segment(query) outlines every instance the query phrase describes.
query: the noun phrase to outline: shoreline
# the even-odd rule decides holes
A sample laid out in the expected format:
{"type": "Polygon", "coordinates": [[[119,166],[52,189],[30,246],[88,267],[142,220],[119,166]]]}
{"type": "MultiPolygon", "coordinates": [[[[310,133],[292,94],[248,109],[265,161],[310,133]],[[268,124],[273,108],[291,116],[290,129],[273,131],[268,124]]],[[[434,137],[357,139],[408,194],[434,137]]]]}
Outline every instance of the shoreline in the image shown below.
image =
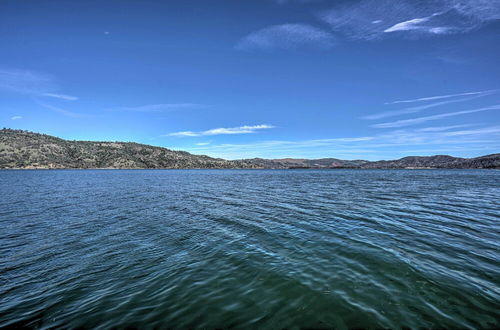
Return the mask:
{"type": "Polygon", "coordinates": [[[41,170],[44,171],[65,170],[63,171],[72,170],[144,170],[253,170],[291,170],[295,171],[300,170],[500,170],[500,168],[347,168],[349,167],[342,168],[337,168],[0,168],[0,171],[4,170],[7,171],[37,171],[41,170]]]}

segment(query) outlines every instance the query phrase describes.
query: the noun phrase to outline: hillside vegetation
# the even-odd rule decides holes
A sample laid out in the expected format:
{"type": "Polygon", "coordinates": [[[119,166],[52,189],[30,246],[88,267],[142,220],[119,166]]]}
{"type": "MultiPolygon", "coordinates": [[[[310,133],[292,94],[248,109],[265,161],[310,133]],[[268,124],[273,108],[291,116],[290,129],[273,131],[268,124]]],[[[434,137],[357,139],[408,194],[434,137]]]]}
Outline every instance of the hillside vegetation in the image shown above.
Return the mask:
{"type": "Polygon", "coordinates": [[[231,161],[200,155],[195,155],[182,151],[176,151],[165,148],[129,142],[70,141],[47,135],[20,130],[2,129],[0,133],[0,168],[20,168],[24,169],[37,168],[55,169],[70,168],[80,168],[85,169],[92,168],[167,169],[218,168],[222,169],[239,168],[257,168],[280,169],[308,168],[317,169],[348,168],[373,169],[424,168],[471,168],[500,169],[500,153],[473,158],[460,158],[444,155],[428,156],[424,157],[418,156],[405,157],[397,160],[370,161],[362,160],[342,160],[333,158],[313,159],[265,159],[259,158],[231,161]]]}
{"type": "Polygon", "coordinates": [[[165,148],[126,142],[102,142],[80,141],[69,141],[47,135],[18,130],[4,129],[0,131],[0,168],[129,168],[133,169],[148,168],[152,169],[167,168],[251,168],[256,166],[240,161],[230,161],[203,156],[194,155],[183,151],[176,151],[165,148]]]}
{"type": "Polygon", "coordinates": [[[342,160],[333,158],[315,159],[264,159],[258,158],[243,160],[259,167],[280,169],[307,168],[350,168],[373,169],[404,169],[433,168],[454,168],[471,169],[475,168],[496,169],[500,169],[500,153],[473,158],[459,158],[445,155],[427,156],[414,156],[406,157],[396,160],[369,161],[363,160],[342,160]]]}

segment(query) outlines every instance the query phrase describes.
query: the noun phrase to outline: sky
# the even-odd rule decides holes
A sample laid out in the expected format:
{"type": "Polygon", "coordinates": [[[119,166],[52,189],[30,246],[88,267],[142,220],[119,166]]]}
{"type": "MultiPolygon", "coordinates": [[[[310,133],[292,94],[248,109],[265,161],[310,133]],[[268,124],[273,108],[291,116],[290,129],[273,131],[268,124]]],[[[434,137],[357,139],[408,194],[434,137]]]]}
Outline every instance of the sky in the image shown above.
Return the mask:
{"type": "Polygon", "coordinates": [[[415,155],[447,154],[460,157],[471,157],[500,152],[500,0],[175,0],[163,1],[141,0],[0,0],[0,126],[43,133],[71,140],[131,141],[229,159],[252,158],[328,158],[380,160],[415,155]]]}

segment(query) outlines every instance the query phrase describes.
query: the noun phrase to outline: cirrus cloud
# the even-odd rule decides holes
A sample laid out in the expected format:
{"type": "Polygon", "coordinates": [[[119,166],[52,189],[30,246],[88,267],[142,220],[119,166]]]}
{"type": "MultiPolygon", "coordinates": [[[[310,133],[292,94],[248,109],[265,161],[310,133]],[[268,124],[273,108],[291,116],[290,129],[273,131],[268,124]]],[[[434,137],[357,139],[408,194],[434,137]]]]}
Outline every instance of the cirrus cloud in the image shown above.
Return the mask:
{"type": "Polygon", "coordinates": [[[177,132],[166,134],[166,136],[187,137],[209,136],[218,135],[246,134],[255,133],[259,130],[266,129],[270,129],[276,127],[271,125],[261,124],[263,125],[252,125],[254,126],[246,125],[237,127],[227,128],[217,128],[204,131],[200,131],[196,132],[192,131],[185,131],[177,132]]]}
{"type": "Polygon", "coordinates": [[[446,113],[435,115],[416,118],[401,120],[371,125],[371,127],[376,128],[389,128],[402,127],[420,124],[429,121],[437,120],[449,117],[468,114],[473,113],[486,111],[493,110],[500,110],[500,105],[495,105],[493,106],[480,108],[476,109],[446,113]]]}
{"type": "Polygon", "coordinates": [[[404,36],[419,36],[445,34],[462,33],[476,29],[489,22],[500,19],[500,1],[496,0],[421,0],[417,1],[411,0],[359,0],[337,5],[330,9],[322,12],[317,16],[331,26],[334,31],[341,33],[350,38],[370,40],[379,39],[390,33],[397,33],[404,36]]]}
{"type": "Polygon", "coordinates": [[[328,49],[335,45],[335,39],[331,33],[306,24],[284,24],[267,27],[251,33],[238,42],[236,48],[240,50],[262,50],[285,49],[314,48],[319,49],[328,49]]]}
{"type": "Polygon", "coordinates": [[[207,107],[207,105],[192,103],[161,103],[159,104],[150,104],[138,106],[128,107],[117,107],[119,108],[107,109],[110,111],[115,111],[136,112],[167,112],[180,110],[191,109],[198,109],[207,107]]]}
{"type": "Polygon", "coordinates": [[[78,97],[57,93],[59,88],[54,77],[50,75],[42,73],[27,70],[11,69],[0,69],[0,91],[2,91],[31,96],[55,98],[57,99],[70,101],[77,100],[78,97]]]}

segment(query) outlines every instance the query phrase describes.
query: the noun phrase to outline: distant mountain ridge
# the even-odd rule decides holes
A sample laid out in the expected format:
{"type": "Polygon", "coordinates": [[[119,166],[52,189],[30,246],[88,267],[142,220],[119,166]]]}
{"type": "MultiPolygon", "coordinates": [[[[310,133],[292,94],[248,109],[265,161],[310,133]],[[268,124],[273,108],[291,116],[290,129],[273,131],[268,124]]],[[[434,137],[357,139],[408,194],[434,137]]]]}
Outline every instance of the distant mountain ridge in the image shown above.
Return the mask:
{"type": "Polygon", "coordinates": [[[433,168],[453,168],[472,169],[476,168],[495,169],[500,169],[500,153],[473,158],[462,158],[445,155],[425,156],[410,156],[395,160],[368,161],[364,160],[342,160],[333,158],[315,159],[264,159],[258,158],[242,160],[251,163],[259,167],[280,169],[307,168],[314,168],[318,169],[323,168],[327,169],[340,168],[382,169],[404,169],[433,168]]]}
{"type": "Polygon", "coordinates": [[[48,135],[13,129],[1,129],[0,134],[0,168],[41,169],[52,169],[75,168],[80,169],[97,168],[148,169],[214,168],[227,169],[235,168],[250,169],[262,168],[267,169],[297,169],[301,168],[320,169],[348,168],[371,169],[438,168],[471,168],[500,169],[500,153],[473,158],[459,158],[446,155],[426,156],[410,156],[395,160],[370,161],[364,160],[343,160],[334,158],[312,159],[295,159],[291,158],[277,159],[264,159],[260,158],[236,160],[232,161],[201,155],[195,155],[182,151],[176,151],[165,148],[129,142],[114,142],[70,141],[48,135]]]}
{"type": "Polygon", "coordinates": [[[251,163],[260,167],[280,169],[293,168],[360,168],[369,163],[369,161],[363,160],[344,160],[333,158],[311,159],[295,159],[291,158],[277,159],[269,159],[256,158],[252,159],[244,159],[243,161],[251,163]]]}

